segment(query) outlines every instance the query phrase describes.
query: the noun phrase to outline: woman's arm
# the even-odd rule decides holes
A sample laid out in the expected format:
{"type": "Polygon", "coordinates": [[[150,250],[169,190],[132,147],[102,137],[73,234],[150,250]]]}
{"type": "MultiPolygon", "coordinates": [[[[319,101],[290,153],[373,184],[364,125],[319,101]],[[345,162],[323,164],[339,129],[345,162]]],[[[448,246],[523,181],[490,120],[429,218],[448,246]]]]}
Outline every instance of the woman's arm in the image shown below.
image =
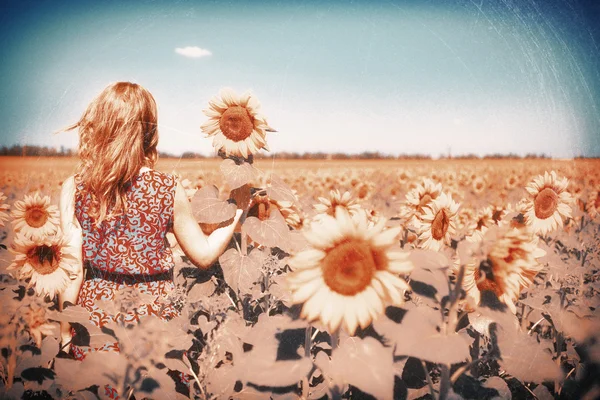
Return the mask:
{"type": "MultiPolygon", "coordinates": [[[[65,302],[76,304],[79,292],[83,279],[82,254],[82,230],[80,225],[75,216],[75,185],[74,178],[70,177],[63,183],[59,203],[61,224],[61,228],[65,236],[70,238],[69,245],[73,248],[77,261],[75,266],[76,276],[69,284],[63,292],[59,293],[59,308],[62,312],[65,302]]],[[[71,341],[70,324],[67,322],[61,322],[61,346],[65,346],[64,350],[68,352],[71,344],[65,345],[71,341]]]]}
{"type": "Polygon", "coordinates": [[[175,193],[173,230],[176,238],[186,256],[197,266],[203,269],[207,269],[224,251],[232,236],[235,228],[242,214],[242,210],[238,209],[231,224],[217,229],[207,237],[202,231],[194,217],[192,211],[190,204],[186,196],[183,186],[178,181],[175,193]]]}

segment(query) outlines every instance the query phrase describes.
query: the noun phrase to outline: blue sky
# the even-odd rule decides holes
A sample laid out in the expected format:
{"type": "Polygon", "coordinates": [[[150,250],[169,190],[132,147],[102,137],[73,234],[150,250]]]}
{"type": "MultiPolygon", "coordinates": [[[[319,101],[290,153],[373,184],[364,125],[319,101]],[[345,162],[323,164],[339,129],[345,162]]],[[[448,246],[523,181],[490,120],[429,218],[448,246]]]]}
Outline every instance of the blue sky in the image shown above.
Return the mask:
{"type": "Polygon", "coordinates": [[[200,132],[208,100],[226,85],[240,92],[251,90],[262,103],[262,111],[278,133],[267,136],[272,151],[382,152],[387,153],[463,154],[516,153],[544,153],[555,157],[600,156],[600,29],[592,21],[600,19],[599,6],[588,0],[421,1],[203,2],[181,1],[12,1],[4,1],[0,18],[0,145],[23,143],[76,148],[77,133],[51,133],[76,121],[92,98],[113,81],[139,82],[153,93],[159,106],[160,150],[177,154],[186,151],[212,153],[211,141],[200,132]],[[210,55],[192,59],[174,51],[191,45],[209,51],[210,55]]]}

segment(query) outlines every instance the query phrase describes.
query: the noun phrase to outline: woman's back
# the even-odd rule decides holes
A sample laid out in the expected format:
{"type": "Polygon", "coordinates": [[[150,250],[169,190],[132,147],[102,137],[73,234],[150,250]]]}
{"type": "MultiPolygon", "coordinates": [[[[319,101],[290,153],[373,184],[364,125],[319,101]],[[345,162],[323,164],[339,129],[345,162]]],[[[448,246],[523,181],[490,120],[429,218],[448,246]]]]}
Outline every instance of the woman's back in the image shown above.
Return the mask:
{"type": "Polygon", "coordinates": [[[104,220],[97,228],[94,218],[89,215],[92,204],[92,196],[84,191],[84,185],[76,174],[75,215],[82,229],[83,241],[82,262],[88,269],[120,274],[141,275],[153,275],[167,272],[173,268],[174,264],[171,250],[166,241],[166,233],[172,228],[176,181],[172,175],[148,169],[142,169],[139,174],[132,179],[126,190],[127,208],[126,213],[104,220]]]}

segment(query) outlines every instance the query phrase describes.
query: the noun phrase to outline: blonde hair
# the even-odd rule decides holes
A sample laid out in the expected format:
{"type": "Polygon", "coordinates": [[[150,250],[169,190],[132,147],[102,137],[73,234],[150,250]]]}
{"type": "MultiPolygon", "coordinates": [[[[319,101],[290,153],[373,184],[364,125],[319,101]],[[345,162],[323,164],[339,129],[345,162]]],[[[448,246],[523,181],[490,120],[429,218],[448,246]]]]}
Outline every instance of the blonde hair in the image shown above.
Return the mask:
{"type": "Polygon", "coordinates": [[[156,102],[150,92],[138,84],[127,82],[118,82],[108,86],[91,102],[78,122],[65,129],[68,130],[79,128],[79,154],[81,162],[78,171],[86,191],[92,195],[92,208],[89,214],[95,218],[97,227],[105,219],[127,212],[126,191],[130,182],[138,173],[142,166],[153,167],[158,157],[156,146],[158,141],[156,102]]]}

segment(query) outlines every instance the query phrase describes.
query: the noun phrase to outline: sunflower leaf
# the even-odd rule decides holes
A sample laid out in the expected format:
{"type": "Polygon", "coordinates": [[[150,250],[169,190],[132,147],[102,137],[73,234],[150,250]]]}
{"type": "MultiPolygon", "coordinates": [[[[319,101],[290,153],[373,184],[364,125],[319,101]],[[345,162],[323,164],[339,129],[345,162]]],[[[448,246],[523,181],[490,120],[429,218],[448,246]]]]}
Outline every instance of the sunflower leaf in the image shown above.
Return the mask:
{"type": "Polygon", "coordinates": [[[247,256],[243,255],[234,248],[228,250],[219,258],[219,262],[223,270],[225,280],[236,293],[249,294],[254,284],[259,278],[261,274],[261,268],[265,257],[264,253],[256,249],[252,250],[247,256]]]}
{"type": "Polygon", "coordinates": [[[192,199],[191,204],[194,216],[198,222],[209,224],[217,224],[231,219],[235,216],[236,206],[218,198],[218,189],[214,186],[205,186],[197,191],[192,199]]]}
{"type": "MultiPolygon", "coordinates": [[[[152,366],[145,374],[145,376],[140,382],[136,392],[144,394],[152,394],[154,398],[172,398],[175,391],[175,382],[166,372],[166,370],[160,370],[152,366]]],[[[186,367],[185,371],[187,371],[186,367]]]]}
{"type": "Polygon", "coordinates": [[[270,185],[267,189],[267,196],[270,198],[279,202],[285,201],[295,203],[297,200],[296,196],[288,185],[284,183],[282,179],[275,175],[272,175],[270,185]]]}
{"type": "Polygon", "coordinates": [[[231,159],[226,159],[221,162],[220,168],[225,180],[232,190],[240,187],[254,180],[258,174],[258,172],[251,164],[244,162],[238,165],[231,159]]]}
{"type": "MultiPolygon", "coordinates": [[[[293,320],[288,316],[281,315],[273,316],[261,314],[256,324],[243,339],[247,343],[252,344],[252,350],[244,353],[242,362],[239,370],[242,381],[251,383],[258,386],[283,387],[294,385],[308,375],[313,365],[310,359],[303,356],[291,357],[300,345],[297,334],[299,330],[305,330],[307,325],[304,320],[293,320]],[[289,340],[295,337],[297,340],[289,340]],[[284,353],[287,357],[281,357],[284,353]]],[[[300,336],[303,343],[303,332],[300,336]]]]}
{"type": "Polygon", "coordinates": [[[115,352],[92,352],[87,355],[83,361],[77,361],[64,358],[56,358],[54,368],[56,375],[55,382],[74,391],[82,390],[94,385],[102,387],[107,384],[116,387],[120,386],[116,378],[125,376],[127,361],[123,355],[115,352]]]}
{"type": "Polygon", "coordinates": [[[503,326],[498,331],[498,345],[500,349],[500,358],[499,362],[502,368],[511,375],[524,382],[533,382],[540,383],[546,380],[555,380],[560,379],[562,375],[560,369],[557,364],[553,361],[550,347],[552,342],[549,342],[547,347],[526,333],[513,328],[503,326]]]}
{"type": "Polygon", "coordinates": [[[446,256],[442,253],[431,250],[415,249],[410,252],[409,260],[415,265],[415,267],[432,271],[441,269],[445,269],[450,266],[450,262],[446,256]]]}
{"type": "Polygon", "coordinates": [[[46,336],[42,342],[41,349],[41,354],[32,354],[31,356],[23,357],[16,367],[15,371],[15,375],[18,376],[24,371],[28,369],[32,369],[32,373],[33,369],[39,367],[46,367],[51,360],[56,356],[59,350],[59,344],[57,339],[51,336],[46,336]]]}
{"type": "Polygon", "coordinates": [[[446,334],[442,333],[442,320],[439,312],[429,308],[420,307],[408,311],[402,320],[402,324],[386,323],[384,318],[380,324],[379,320],[374,326],[377,331],[396,344],[395,356],[410,356],[434,363],[452,364],[468,360],[470,356],[469,349],[470,342],[464,335],[454,332],[446,334]]]}
{"type": "Polygon", "coordinates": [[[368,393],[377,398],[393,398],[394,382],[393,354],[391,347],[385,347],[377,340],[371,337],[360,339],[353,337],[347,337],[333,353],[328,373],[332,379],[341,386],[345,383],[355,386],[364,392],[368,393]]]}
{"type": "Polygon", "coordinates": [[[242,227],[242,232],[250,236],[256,242],[267,247],[278,247],[284,251],[292,246],[291,240],[290,231],[284,219],[278,209],[272,208],[269,219],[262,221],[255,217],[248,217],[242,227]]]}
{"type": "Polygon", "coordinates": [[[81,306],[75,305],[71,305],[71,306],[64,308],[62,312],[50,310],[48,319],[55,321],[62,321],[74,323],[88,324],[90,316],[90,312],[81,306]]]}
{"type": "Polygon", "coordinates": [[[204,298],[212,295],[216,291],[216,286],[213,280],[209,280],[205,282],[199,282],[194,284],[187,294],[187,302],[195,302],[199,301],[204,298]]]}

